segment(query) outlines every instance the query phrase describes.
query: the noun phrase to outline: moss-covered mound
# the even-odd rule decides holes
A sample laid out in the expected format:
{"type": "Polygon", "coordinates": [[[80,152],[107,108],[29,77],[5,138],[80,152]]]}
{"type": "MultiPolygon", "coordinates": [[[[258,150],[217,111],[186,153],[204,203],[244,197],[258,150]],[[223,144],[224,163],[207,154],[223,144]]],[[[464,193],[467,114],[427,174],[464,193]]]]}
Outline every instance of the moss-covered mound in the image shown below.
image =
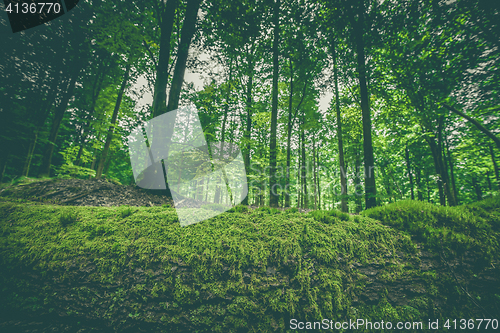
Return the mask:
{"type": "MultiPolygon", "coordinates": [[[[481,314],[486,303],[490,312],[498,309],[498,281],[493,277],[493,290],[482,281],[480,287],[465,293],[463,277],[471,279],[469,271],[478,276],[476,282],[499,272],[483,263],[478,266],[472,265],[467,272],[451,272],[439,257],[439,253],[418,244],[427,238],[418,239],[398,224],[391,227],[365,216],[348,217],[334,212],[314,212],[303,214],[291,211],[278,211],[235,209],[194,225],[180,228],[174,209],[164,207],[67,207],[0,198],[1,330],[23,327],[46,332],[49,322],[60,330],[154,332],[269,332],[290,330],[292,322],[344,321],[362,319],[376,321],[422,321],[424,328],[430,318],[474,318],[481,314]]],[[[488,234],[469,234],[478,244],[464,252],[463,259],[474,258],[485,248],[490,252],[487,262],[494,263],[495,238],[499,232],[487,218],[492,210],[498,213],[498,201],[476,212],[471,208],[467,213],[489,226],[488,234]]]]}

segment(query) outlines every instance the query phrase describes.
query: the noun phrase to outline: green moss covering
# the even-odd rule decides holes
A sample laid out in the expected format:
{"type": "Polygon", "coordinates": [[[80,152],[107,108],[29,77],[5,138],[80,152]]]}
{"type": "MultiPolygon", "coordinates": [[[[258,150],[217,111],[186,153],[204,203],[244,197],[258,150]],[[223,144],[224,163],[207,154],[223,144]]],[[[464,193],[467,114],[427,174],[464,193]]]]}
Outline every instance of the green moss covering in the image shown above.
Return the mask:
{"type": "MultiPolygon", "coordinates": [[[[0,312],[5,316],[20,314],[27,317],[42,318],[51,315],[90,322],[120,331],[139,327],[156,332],[261,332],[284,331],[292,318],[302,321],[343,320],[362,318],[377,320],[427,320],[436,316],[466,315],[470,318],[477,313],[474,306],[458,288],[452,277],[434,262],[431,268],[422,269],[422,262],[435,260],[435,256],[422,257],[419,242],[410,240],[415,235],[433,245],[425,233],[418,234],[418,224],[398,213],[402,206],[380,211],[394,219],[393,228],[369,217],[361,216],[350,218],[333,213],[314,212],[307,214],[269,209],[250,210],[237,208],[208,220],[185,227],[180,226],[174,209],[163,207],[73,207],[37,204],[28,201],[0,198],[1,307],[0,312]],[[402,231],[405,223],[409,223],[409,232],[402,231]]],[[[488,210],[498,211],[497,203],[484,203],[455,213],[429,207],[421,215],[431,220],[425,224],[440,228],[441,215],[447,216],[456,230],[448,226],[451,245],[460,234],[471,237],[475,245],[466,248],[473,251],[496,246],[491,238],[495,230],[487,220],[488,210]],[[464,225],[463,219],[476,215],[474,209],[481,210],[474,227],[464,225]]],[[[366,215],[375,216],[373,210],[366,215]]]]}

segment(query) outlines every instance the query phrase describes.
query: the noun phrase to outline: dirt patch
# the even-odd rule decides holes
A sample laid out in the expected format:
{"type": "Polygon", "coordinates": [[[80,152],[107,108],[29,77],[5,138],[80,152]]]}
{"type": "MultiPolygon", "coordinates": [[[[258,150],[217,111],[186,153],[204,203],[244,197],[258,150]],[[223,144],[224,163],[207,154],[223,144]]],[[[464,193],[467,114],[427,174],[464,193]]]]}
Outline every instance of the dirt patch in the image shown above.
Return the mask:
{"type": "MultiPolygon", "coordinates": [[[[45,180],[31,179],[26,182],[21,184],[6,187],[0,190],[0,196],[8,196],[52,204],[79,206],[120,206],[124,205],[133,206],[160,206],[165,205],[170,207],[174,207],[173,201],[161,191],[157,190],[148,190],[140,188],[136,186],[115,184],[104,179],[65,179],[45,180]]],[[[199,208],[204,205],[214,203],[196,200],[189,198],[183,198],[177,203],[176,208],[199,208]]],[[[307,213],[312,209],[300,209],[299,207],[298,212],[307,213]]],[[[248,206],[248,208],[254,210],[260,208],[257,206],[248,206]]],[[[290,208],[278,208],[279,210],[284,211],[290,208]]]]}
{"type": "Polygon", "coordinates": [[[115,184],[102,179],[92,179],[88,180],[80,179],[66,179],[62,180],[55,180],[41,181],[4,188],[0,193],[1,196],[9,196],[47,203],[77,206],[120,206],[124,205],[135,206],[163,206],[161,205],[173,206],[172,199],[158,191],[151,191],[139,188],[135,186],[128,186],[115,184]]]}

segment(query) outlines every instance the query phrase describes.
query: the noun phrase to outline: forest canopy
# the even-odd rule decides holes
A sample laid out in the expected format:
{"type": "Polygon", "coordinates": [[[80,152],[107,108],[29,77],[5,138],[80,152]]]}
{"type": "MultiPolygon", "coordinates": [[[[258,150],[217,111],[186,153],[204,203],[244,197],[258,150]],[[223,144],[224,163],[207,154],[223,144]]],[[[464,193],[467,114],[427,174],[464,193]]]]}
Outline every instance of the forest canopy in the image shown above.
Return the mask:
{"type": "MultiPolygon", "coordinates": [[[[479,200],[500,191],[499,161],[500,151],[500,5],[487,0],[412,0],[408,1],[338,0],[246,0],[240,1],[166,0],[119,1],[82,0],[68,13],[48,23],[15,33],[2,33],[2,62],[0,66],[0,182],[10,182],[20,177],[105,178],[119,184],[134,184],[127,139],[133,129],[154,117],[187,105],[196,106],[207,143],[228,142],[241,148],[247,175],[248,196],[241,198],[246,205],[316,209],[338,208],[345,212],[356,212],[388,202],[411,199],[452,206],[479,200]]],[[[232,195],[210,190],[208,184],[197,183],[193,199],[219,204],[236,203],[232,195]]],[[[5,15],[0,16],[3,32],[9,24],[5,15]]]]}

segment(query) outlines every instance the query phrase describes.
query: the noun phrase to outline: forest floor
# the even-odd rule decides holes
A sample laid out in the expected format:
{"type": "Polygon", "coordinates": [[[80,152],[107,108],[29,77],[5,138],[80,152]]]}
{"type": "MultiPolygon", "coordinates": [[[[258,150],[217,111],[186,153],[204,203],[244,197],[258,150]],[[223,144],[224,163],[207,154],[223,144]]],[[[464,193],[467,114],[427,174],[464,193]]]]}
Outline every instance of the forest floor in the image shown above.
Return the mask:
{"type": "Polygon", "coordinates": [[[0,189],[0,332],[244,332],[286,332],[290,318],[313,321],[329,318],[338,321],[363,318],[375,321],[423,321],[447,318],[500,318],[500,196],[458,207],[443,207],[415,201],[403,201],[372,209],[355,216],[333,211],[314,211],[303,213],[293,210],[280,211],[264,207],[255,209],[239,206],[215,217],[187,227],[181,227],[175,210],[159,198],[139,189],[93,180],[69,180],[34,182],[28,181],[0,189]]]}
{"type": "MultiPolygon", "coordinates": [[[[0,189],[0,196],[11,196],[51,204],[78,206],[127,206],[146,207],[163,206],[174,207],[172,199],[165,195],[160,191],[148,190],[140,188],[136,186],[118,184],[102,179],[50,179],[42,180],[34,178],[24,178],[21,182],[14,185],[4,184],[4,187],[0,189]]],[[[210,202],[201,201],[190,198],[186,198],[176,205],[177,208],[199,208],[204,205],[213,204],[210,202]]],[[[299,208],[298,211],[304,213],[310,212],[312,209],[303,209],[299,208]]],[[[258,209],[259,207],[250,205],[250,209],[258,209]]],[[[283,211],[283,208],[277,208],[283,211]]]]}

